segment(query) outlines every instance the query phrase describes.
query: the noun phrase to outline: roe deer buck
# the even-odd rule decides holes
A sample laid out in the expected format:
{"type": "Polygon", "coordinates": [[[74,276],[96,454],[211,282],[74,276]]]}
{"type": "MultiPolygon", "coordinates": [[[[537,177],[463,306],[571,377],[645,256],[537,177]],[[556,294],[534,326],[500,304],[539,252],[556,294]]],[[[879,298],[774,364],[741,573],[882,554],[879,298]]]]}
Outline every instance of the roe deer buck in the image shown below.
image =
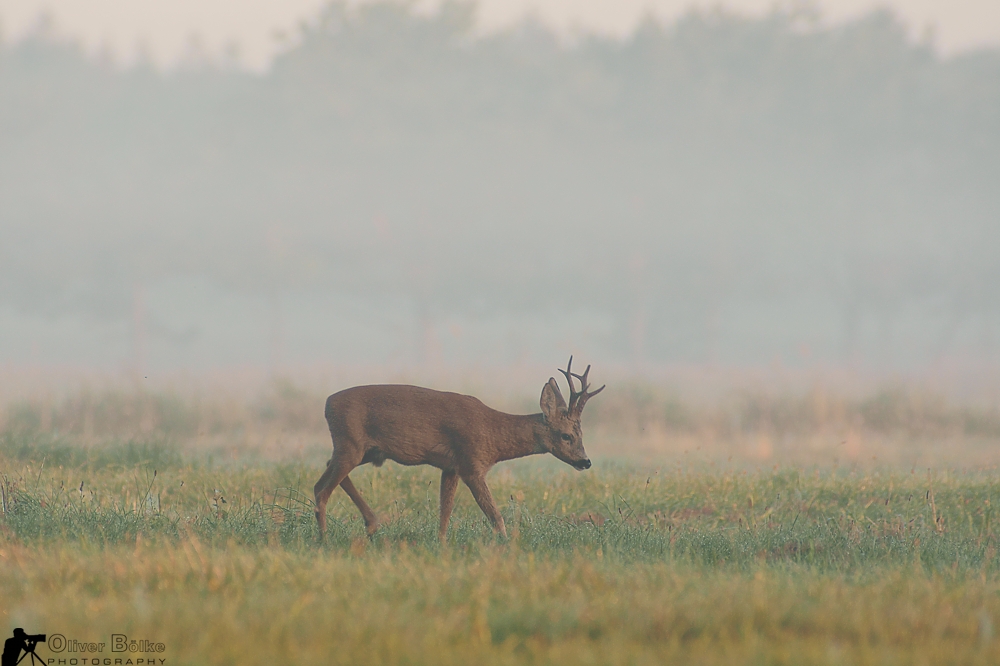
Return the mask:
{"type": "Polygon", "coordinates": [[[378,519],[347,475],[357,466],[370,462],[379,467],[387,458],[403,465],[427,464],[441,469],[439,538],[445,539],[459,478],[468,486],[480,508],[503,537],[507,536],[504,522],[485,480],[487,472],[498,462],[546,452],[582,471],[592,467],[583,446],[580,420],[585,403],[605,387],[588,393],[589,364],[582,376],[571,372],[572,355],[566,370],[560,370],[567,378],[571,394],[567,405],[554,378],[550,378],[541,391],[541,414],[513,415],[493,410],[474,397],[405,385],[378,385],[353,387],[332,395],[327,399],[325,412],[333,442],[333,454],[314,489],[316,513],[321,538],[325,531],[327,500],[339,484],[362,513],[369,536],[378,528],[378,519]],[[580,392],[574,389],[573,377],[581,381],[580,392]]]}

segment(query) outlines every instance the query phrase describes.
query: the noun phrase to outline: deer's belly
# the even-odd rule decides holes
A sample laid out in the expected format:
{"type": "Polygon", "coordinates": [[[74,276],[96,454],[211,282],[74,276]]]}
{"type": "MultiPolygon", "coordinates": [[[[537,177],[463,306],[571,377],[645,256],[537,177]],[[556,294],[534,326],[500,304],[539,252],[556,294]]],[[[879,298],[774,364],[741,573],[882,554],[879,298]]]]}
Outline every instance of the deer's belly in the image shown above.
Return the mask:
{"type": "Polygon", "coordinates": [[[400,464],[409,466],[427,464],[442,469],[452,469],[456,466],[453,454],[447,450],[443,450],[431,449],[433,450],[419,452],[415,451],[394,451],[387,456],[392,460],[400,464]]]}

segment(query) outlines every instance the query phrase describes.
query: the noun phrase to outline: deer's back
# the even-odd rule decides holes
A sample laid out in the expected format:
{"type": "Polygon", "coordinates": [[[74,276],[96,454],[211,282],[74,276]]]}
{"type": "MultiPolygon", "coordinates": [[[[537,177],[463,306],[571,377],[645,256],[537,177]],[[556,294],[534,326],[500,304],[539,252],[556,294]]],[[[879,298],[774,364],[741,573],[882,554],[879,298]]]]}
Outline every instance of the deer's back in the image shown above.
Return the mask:
{"type": "Polygon", "coordinates": [[[329,396],[326,405],[326,415],[336,451],[338,446],[359,447],[366,456],[365,460],[378,463],[382,459],[388,458],[403,464],[429,464],[444,468],[454,468],[469,445],[488,439],[491,426],[498,413],[471,396],[405,385],[369,385],[350,388],[329,396]]]}

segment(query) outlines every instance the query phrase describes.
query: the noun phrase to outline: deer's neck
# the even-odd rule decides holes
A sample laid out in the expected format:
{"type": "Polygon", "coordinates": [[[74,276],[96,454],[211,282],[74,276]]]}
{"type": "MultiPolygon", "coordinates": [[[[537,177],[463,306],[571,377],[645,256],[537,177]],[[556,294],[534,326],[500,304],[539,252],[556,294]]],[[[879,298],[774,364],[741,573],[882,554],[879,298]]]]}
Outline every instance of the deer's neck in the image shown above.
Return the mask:
{"type": "Polygon", "coordinates": [[[499,451],[498,462],[548,452],[544,445],[544,438],[547,428],[544,423],[542,413],[529,415],[512,415],[506,414],[506,431],[502,446],[499,451]]]}

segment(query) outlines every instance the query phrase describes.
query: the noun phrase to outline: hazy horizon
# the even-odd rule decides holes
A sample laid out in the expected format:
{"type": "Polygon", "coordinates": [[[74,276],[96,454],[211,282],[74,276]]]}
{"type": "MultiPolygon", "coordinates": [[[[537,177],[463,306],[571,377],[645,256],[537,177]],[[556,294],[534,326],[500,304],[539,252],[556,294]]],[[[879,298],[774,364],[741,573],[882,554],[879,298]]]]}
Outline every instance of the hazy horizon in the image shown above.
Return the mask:
{"type": "MultiPolygon", "coordinates": [[[[300,24],[314,22],[325,4],[324,0],[290,0],[279,3],[239,0],[149,0],[140,4],[123,0],[62,0],[54,5],[50,0],[0,0],[0,39],[16,41],[38,29],[44,16],[59,37],[81,43],[90,52],[128,64],[138,57],[147,58],[165,68],[203,58],[237,64],[260,72],[268,67],[274,57],[294,44],[300,24]]],[[[588,34],[624,39],[649,17],[668,24],[694,10],[711,13],[719,10],[757,18],[779,9],[797,11],[810,22],[829,27],[848,22],[874,10],[891,9],[906,26],[911,40],[930,43],[946,56],[1000,45],[1000,3],[983,0],[818,0],[811,1],[739,0],[621,0],[611,3],[600,0],[459,0],[456,4],[475,6],[477,32],[484,35],[499,32],[526,21],[534,21],[566,39],[588,34]]],[[[442,0],[416,0],[398,3],[411,6],[420,14],[440,11],[442,0]]],[[[351,0],[355,7],[375,0],[351,0]]]]}
{"type": "Polygon", "coordinates": [[[334,5],[307,26],[265,73],[210,63],[166,73],[147,67],[122,70],[48,32],[0,46],[0,366],[202,373],[215,368],[419,368],[423,376],[493,366],[548,369],[569,356],[623,374],[736,377],[755,367],[860,378],[934,376],[972,385],[995,385],[1000,353],[1000,193],[1000,48],[943,58],[886,11],[804,31],[797,12],[751,17],[693,13],[670,25],[649,24],[625,39],[594,38],[567,45],[553,29],[523,24],[484,37],[467,9],[455,5],[440,13],[411,12],[397,5],[334,5]]]}

